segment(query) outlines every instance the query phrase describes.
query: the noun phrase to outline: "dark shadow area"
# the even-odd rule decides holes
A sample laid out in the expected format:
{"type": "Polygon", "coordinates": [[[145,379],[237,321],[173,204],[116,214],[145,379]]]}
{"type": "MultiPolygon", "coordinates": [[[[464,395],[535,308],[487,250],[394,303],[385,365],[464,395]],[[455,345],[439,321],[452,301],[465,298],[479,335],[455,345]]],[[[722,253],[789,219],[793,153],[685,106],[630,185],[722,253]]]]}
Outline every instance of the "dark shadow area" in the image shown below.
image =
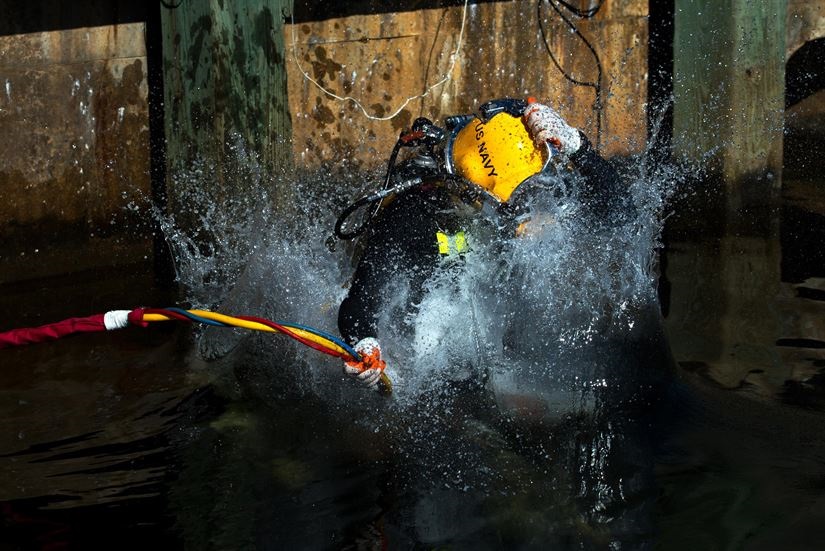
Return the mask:
{"type": "Polygon", "coordinates": [[[798,127],[791,120],[785,129],[784,152],[784,179],[812,177],[825,171],[825,124],[818,130],[798,127]]]}
{"type": "MultiPolygon", "coordinates": [[[[297,0],[294,4],[294,22],[299,23],[310,22],[357,15],[372,15],[388,13],[405,12],[427,9],[437,9],[464,5],[464,0],[359,0],[348,2],[320,2],[313,0],[297,0]]],[[[477,4],[499,2],[503,0],[472,0],[470,4],[477,4]]],[[[285,21],[289,23],[288,17],[285,21]]]]}
{"type": "Polygon", "coordinates": [[[821,247],[825,239],[825,216],[793,205],[783,205],[780,238],[782,251],[781,264],[781,277],[782,281],[793,283],[801,283],[810,278],[825,276],[825,250],[821,247]]]}
{"type": "Polygon", "coordinates": [[[791,107],[818,91],[825,88],[825,37],[807,42],[792,55],[786,65],[786,90],[785,103],[786,109],[791,107]]]}
{"type": "Polygon", "coordinates": [[[183,388],[179,398],[147,413],[132,423],[145,425],[150,434],[145,438],[119,439],[110,432],[102,430],[49,442],[40,442],[12,453],[0,454],[0,459],[16,457],[31,464],[31,469],[41,469],[47,478],[59,479],[65,486],[76,488],[80,480],[90,481],[86,491],[96,495],[95,503],[83,499],[77,490],[41,490],[42,495],[0,501],[0,549],[146,549],[159,544],[168,549],[184,548],[183,535],[178,529],[172,489],[181,469],[179,451],[190,443],[177,437],[194,423],[212,420],[224,411],[226,400],[219,396],[211,386],[187,391],[183,388]],[[123,472],[141,471],[152,474],[123,482],[123,472]],[[73,465],[75,471],[52,474],[51,465],[73,465]]]}
{"type": "MultiPolygon", "coordinates": [[[[825,88],[811,93],[786,110],[783,161],[784,168],[783,175],[784,180],[816,177],[825,171],[825,88]]],[[[825,75],[825,60],[823,60],[823,75],[825,75]]]]}
{"type": "Polygon", "coordinates": [[[804,179],[817,176],[825,172],[825,37],[806,42],[793,54],[786,64],[786,122],[784,142],[784,180],[804,179]]]}
{"type": "MultiPolygon", "coordinates": [[[[675,0],[662,0],[649,3],[648,33],[648,86],[647,90],[648,104],[647,112],[648,152],[646,159],[650,171],[655,171],[658,164],[670,161],[673,126],[673,49],[675,0]]],[[[665,275],[668,269],[667,256],[663,251],[659,259],[659,281],[657,286],[661,311],[663,316],[668,317],[672,289],[670,282],[665,275]]]]}
{"type": "MultiPolygon", "coordinates": [[[[146,42],[149,130],[150,152],[150,176],[152,195],[152,204],[161,211],[165,211],[168,204],[168,198],[166,182],[166,149],[164,105],[163,40],[160,3],[153,8],[146,8],[146,25],[145,38],[146,42]]],[[[154,220],[153,235],[153,252],[155,276],[158,284],[171,285],[175,278],[172,253],[161,229],[154,220]]]]}
{"type": "Polygon", "coordinates": [[[825,171],[825,38],[820,38],[806,43],[793,54],[786,64],[786,107],[783,152],[783,198],[781,234],[782,259],[781,266],[782,281],[799,284],[811,278],[825,277],[825,254],[821,245],[825,239],[825,206],[821,198],[821,176],[825,171]]]}
{"type": "Polygon", "coordinates": [[[673,67],[674,55],[673,50],[675,1],[671,0],[650,2],[649,9],[648,74],[648,100],[647,120],[649,147],[654,161],[670,157],[673,128],[673,67]]]}
{"type": "Polygon", "coordinates": [[[0,12],[3,16],[0,20],[0,35],[9,35],[111,25],[146,21],[148,14],[155,4],[151,2],[136,2],[125,0],[79,0],[68,2],[57,0],[44,0],[32,2],[21,2],[14,0],[0,0],[0,12]]]}
{"type": "MultiPolygon", "coordinates": [[[[681,185],[686,191],[673,197],[668,207],[669,216],[664,226],[662,235],[663,245],[659,258],[658,296],[662,313],[666,319],[670,316],[673,293],[679,291],[673,287],[681,285],[678,267],[675,274],[670,261],[670,254],[673,249],[678,256],[686,247],[704,247],[712,251],[727,229],[726,203],[723,182],[718,178],[712,178],[697,174],[684,180],[681,185]]],[[[650,159],[652,163],[669,161],[669,150],[658,159],[650,159]]],[[[687,170],[681,167],[680,174],[687,174],[687,170]]]]}
{"type": "MultiPolygon", "coordinates": [[[[803,382],[794,381],[790,380],[785,383],[781,395],[782,403],[810,410],[821,411],[825,411],[825,373],[820,373],[803,382]]],[[[825,367],[820,360],[817,367],[825,367]]]]}

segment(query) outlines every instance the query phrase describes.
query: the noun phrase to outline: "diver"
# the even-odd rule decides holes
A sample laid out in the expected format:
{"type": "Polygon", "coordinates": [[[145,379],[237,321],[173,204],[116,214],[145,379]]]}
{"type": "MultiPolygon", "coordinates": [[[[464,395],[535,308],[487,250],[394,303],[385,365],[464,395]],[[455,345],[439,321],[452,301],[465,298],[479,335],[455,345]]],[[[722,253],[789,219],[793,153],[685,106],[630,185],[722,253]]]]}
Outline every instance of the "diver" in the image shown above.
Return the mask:
{"type": "MultiPolygon", "coordinates": [[[[482,279],[474,299],[499,304],[480,309],[502,334],[501,358],[493,357],[466,380],[454,380],[455,366],[427,354],[421,357],[435,365],[436,386],[426,385],[405,413],[395,433],[405,451],[404,470],[418,485],[398,489],[397,519],[391,514],[381,521],[404,527],[404,519],[414,519],[410,541],[430,546],[467,537],[479,542],[489,527],[496,535],[529,527],[520,523],[536,510],[510,515],[516,503],[542,503],[559,524],[547,523],[543,539],[561,544],[579,541],[583,548],[612,548],[614,541],[644,548],[654,533],[651,512],[657,500],[651,449],[657,435],[649,433],[654,374],[641,366],[657,353],[627,334],[632,346],[621,355],[609,339],[589,343],[585,349],[557,351],[521,334],[525,329],[544,335],[554,331],[539,318],[547,305],[533,303],[509,268],[531,269],[515,261],[500,273],[494,264],[507,265],[522,249],[542,254],[556,228],[571,222],[587,236],[576,244],[591,244],[589,231],[608,238],[637,219],[630,191],[614,167],[596,152],[586,137],[546,104],[507,98],[484,103],[475,114],[446,117],[443,128],[422,117],[402,134],[391,154],[383,189],[358,200],[343,211],[336,224],[336,235],[344,239],[363,235],[358,244],[361,251],[349,291],[339,308],[338,328],[363,359],[343,366],[347,376],[369,388],[382,390],[387,381],[403,380],[403,368],[384,363],[399,350],[382,349],[381,339],[415,331],[435,318],[464,310],[464,295],[446,305],[433,290],[452,283],[482,266],[481,274],[511,277],[505,280],[482,279]],[[491,486],[509,495],[533,496],[497,504],[491,486]],[[412,154],[396,166],[395,158],[404,147],[412,154]],[[513,364],[495,378],[500,359],[513,364]],[[462,467],[458,487],[453,478],[457,463],[462,467]],[[563,210],[569,218],[553,220],[563,210]],[[486,514],[493,522],[476,522],[486,514]],[[570,203],[571,210],[555,208],[570,203]]],[[[460,339],[464,325],[447,320],[447,339],[460,339]]],[[[466,327],[477,323],[468,307],[466,327]]]]}
{"type": "Polygon", "coordinates": [[[532,100],[506,98],[483,103],[478,114],[447,117],[444,129],[425,118],[416,119],[410,131],[402,133],[391,154],[384,189],[356,202],[343,212],[335,227],[338,238],[350,239],[364,232],[362,250],[348,294],[339,307],[338,321],[340,333],[362,357],[362,362],[345,362],[344,372],[368,388],[377,386],[387,365],[381,354],[379,316],[383,302],[392,297],[394,287],[400,280],[408,284],[407,309],[412,311],[420,300],[427,280],[440,270],[457,268],[461,257],[478,238],[493,242],[531,233],[529,226],[542,216],[527,207],[532,185],[544,174],[566,166],[579,173],[575,193],[593,224],[608,228],[622,222],[633,209],[632,201],[616,170],[598,154],[584,134],[567,123],[553,108],[532,100]],[[369,210],[360,226],[348,233],[342,229],[352,213],[365,208],[369,210]],[[403,146],[415,150],[408,160],[396,166],[395,158],[403,146]]]}

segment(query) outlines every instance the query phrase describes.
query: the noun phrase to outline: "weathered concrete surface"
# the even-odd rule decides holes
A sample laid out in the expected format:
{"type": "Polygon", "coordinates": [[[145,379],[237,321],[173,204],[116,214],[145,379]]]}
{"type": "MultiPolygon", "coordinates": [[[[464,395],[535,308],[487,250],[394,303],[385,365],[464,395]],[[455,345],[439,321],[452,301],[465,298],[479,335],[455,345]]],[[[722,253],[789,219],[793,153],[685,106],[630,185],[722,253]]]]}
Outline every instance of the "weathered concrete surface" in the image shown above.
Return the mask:
{"type": "Polygon", "coordinates": [[[825,36],[825,0],[788,0],[786,46],[786,60],[800,47],[806,42],[818,38],[825,36]]]}
{"type": "Polygon", "coordinates": [[[667,277],[674,291],[666,324],[675,358],[688,367],[703,370],[704,375],[721,385],[730,388],[739,387],[752,371],[770,378],[776,386],[789,377],[789,368],[780,361],[780,354],[774,343],[781,337],[781,321],[775,300],[779,293],[780,265],[779,240],[726,235],[718,239],[707,238],[701,243],[682,242],[669,247],[667,254],[667,277]]]}
{"type": "MultiPolygon", "coordinates": [[[[347,160],[368,168],[384,162],[399,132],[420,115],[436,120],[452,114],[469,112],[488,99],[506,96],[534,96],[555,105],[571,123],[583,129],[595,142],[597,135],[594,88],[572,85],[553,64],[548,47],[568,73],[580,81],[597,82],[597,63],[587,47],[546,3],[514,1],[469,5],[463,39],[451,72],[451,57],[458,46],[463,12],[462,6],[401,13],[346,17],[285,26],[290,110],[293,119],[294,155],[297,163],[310,165],[347,160]],[[371,117],[386,117],[447,76],[447,80],[421,98],[410,101],[391,120],[373,120],[359,110],[352,101],[341,101],[322,92],[309,78],[336,95],[357,99],[371,117]],[[543,41],[540,24],[544,27],[548,44],[543,41]]],[[[565,12],[594,47],[602,65],[603,111],[601,118],[602,149],[607,155],[641,152],[645,141],[647,3],[643,0],[618,0],[605,3],[594,19],[579,19],[565,12]]]]}
{"type": "Polygon", "coordinates": [[[239,142],[255,152],[262,163],[269,167],[282,167],[290,161],[290,121],[286,103],[286,73],[284,69],[284,46],[282,40],[282,13],[292,2],[287,0],[250,0],[246,2],[218,2],[203,0],[191,0],[171,9],[162,9],[165,112],[167,155],[172,172],[184,168],[195,158],[206,159],[221,166],[230,148],[239,142]]]}
{"type": "Polygon", "coordinates": [[[0,195],[0,281],[84,269],[108,258],[108,263],[142,258],[147,252],[129,247],[121,251],[127,258],[113,258],[117,244],[101,238],[133,235],[135,229],[125,207],[130,201],[149,194],[149,149],[145,47],[143,23],[7,36],[0,36],[0,195]],[[71,240],[89,243],[83,253],[62,257],[60,248],[71,240]]]}
{"type": "MultiPolygon", "coordinates": [[[[804,346],[805,342],[822,340],[821,303],[797,294],[801,286],[821,293],[821,277],[802,282],[788,279],[787,266],[796,261],[820,275],[822,267],[799,231],[788,228],[789,188],[795,185],[787,175],[798,175],[800,166],[787,167],[782,158],[784,140],[800,142],[791,129],[814,123],[815,96],[784,112],[785,61],[802,43],[817,36],[818,18],[825,2],[773,1],[764,2],[693,0],[677,0],[675,89],[677,93],[674,120],[677,154],[717,173],[722,179],[704,178],[698,183],[695,203],[676,212],[677,237],[669,236],[666,254],[666,276],[672,288],[667,326],[674,355],[685,367],[726,388],[763,398],[777,399],[793,384],[807,379],[821,371],[821,352],[804,346]],[[800,341],[803,346],[786,344],[800,341]]],[[[822,193],[813,188],[819,178],[796,200],[801,208],[820,217],[822,193]]],[[[805,147],[804,153],[787,158],[809,162],[817,157],[816,148],[805,147]]]]}
{"type": "MultiPolygon", "coordinates": [[[[680,159],[700,163],[713,172],[721,174],[734,187],[744,181],[781,173],[784,96],[785,30],[787,15],[787,0],[719,2],[715,0],[676,0],[676,11],[674,47],[674,153],[680,159]]],[[[728,197],[735,201],[744,190],[737,188],[728,197]]],[[[772,188],[771,182],[760,187],[765,190],[772,188]]],[[[778,186],[778,178],[773,180],[773,187],[778,186]]]]}
{"type": "Polygon", "coordinates": [[[796,176],[801,173],[822,174],[825,169],[825,0],[813,2],[801,0],[789,0],[789,10],[787,24],[786,63],[785,161],[786,175],[796,176]]]}
{"type": "Polygon", "coordinates": [[[788,177],[797,178],[802,176],[813,177],[817,175],[825,174],[825,88],[801,101],[792,107],[786,112],[785,159],[785,172],[783,176],[783,187],[788,177]]]}

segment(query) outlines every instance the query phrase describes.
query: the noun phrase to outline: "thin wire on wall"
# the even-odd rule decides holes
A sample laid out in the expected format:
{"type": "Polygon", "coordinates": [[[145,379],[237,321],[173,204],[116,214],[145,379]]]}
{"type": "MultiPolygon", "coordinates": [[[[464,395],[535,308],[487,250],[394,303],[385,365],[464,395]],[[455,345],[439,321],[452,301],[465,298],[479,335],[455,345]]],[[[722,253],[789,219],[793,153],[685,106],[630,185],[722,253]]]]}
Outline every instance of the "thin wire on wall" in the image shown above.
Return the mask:
{"type": "Polygon", "coordinates": [[[359,100],[351,96],[340,96],[325,87],[307,73],[301,65],[298,59],[297,52],[294,14],[292,18],[292,49],[293,59],[299,71],[305,79],[313,84],[325,95],[341,102],[352,102],[369,120],[384,121],[393,119],[411,102],[428,96],[433,89],[449,81],[457,60],[463,41],[469,0],[464,0],[460,31],[455,50],[450,56],[450,63],[443,77],[420,94],[408,97],[397,109],[387,116],[378,116],[370,114],[359,100]]]}
{"type": "Polygon", "coordinates": [[[537,4],[537,16],[542,39],[549,56],[556,67],[567,80],[576,85],[594,88],[595,98],[593,107],[596,117],[596,129],[595,144],[598,149],[601,143],[602,94],[602,84],[603,70],[600,59],[595,49],[572,21],[562,12],[561,7],[566,9],[578,18],[587,19],[594,17],[604,4],[605,0],[600,1],[595,7],[584,10],[570,4],[563,0],[540,0],[537,4]],[[591,53],[596,63],[597,71],[597,81],[585,81],[576,79],[563,68],[549,45],[547,33],[542,20],[541,6],[545,1],[585,45],[591,53]]]}

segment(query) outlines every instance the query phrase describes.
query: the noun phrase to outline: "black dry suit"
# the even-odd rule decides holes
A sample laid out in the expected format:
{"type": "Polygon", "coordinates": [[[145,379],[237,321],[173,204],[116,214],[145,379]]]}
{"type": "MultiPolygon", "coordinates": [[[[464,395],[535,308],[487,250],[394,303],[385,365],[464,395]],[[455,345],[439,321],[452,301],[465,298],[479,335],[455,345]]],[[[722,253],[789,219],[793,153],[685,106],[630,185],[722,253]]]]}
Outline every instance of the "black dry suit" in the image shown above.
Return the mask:
{"type": "MultiPolygon", "coordinates": [[[[364,338],[377,336],[378,314],[383,303],[392,298],[400,280],[409,283],[408,307],[420,300],[424,283],[445,262],[443,258],[463,252],[472,236],[472,231],[484,224],[478,209],[467,204],[455,190],[433,175],[431,166],[417,165],[413,160],[400,171],[407,177],[418,169],[426,183],[399,193],[377,216],[364,237],[367,241],[357,267],[348,295],[340,305],[338,323],[341,334],[350,344],[364,338]]],[[[633,208],[625,186],[621,182],[614,168],[595,151],[588,140],[582,134],[582,146],[569,160],[581,176],[581,188],[577,190],[577,196],[590,216],[601,224],[614,225],[633,208]]],[[[511,237],[516,226],[514,210],[508,211],[506,207],[498,210],[505,223],[488,223],[504,239],[511,237]]]]}

